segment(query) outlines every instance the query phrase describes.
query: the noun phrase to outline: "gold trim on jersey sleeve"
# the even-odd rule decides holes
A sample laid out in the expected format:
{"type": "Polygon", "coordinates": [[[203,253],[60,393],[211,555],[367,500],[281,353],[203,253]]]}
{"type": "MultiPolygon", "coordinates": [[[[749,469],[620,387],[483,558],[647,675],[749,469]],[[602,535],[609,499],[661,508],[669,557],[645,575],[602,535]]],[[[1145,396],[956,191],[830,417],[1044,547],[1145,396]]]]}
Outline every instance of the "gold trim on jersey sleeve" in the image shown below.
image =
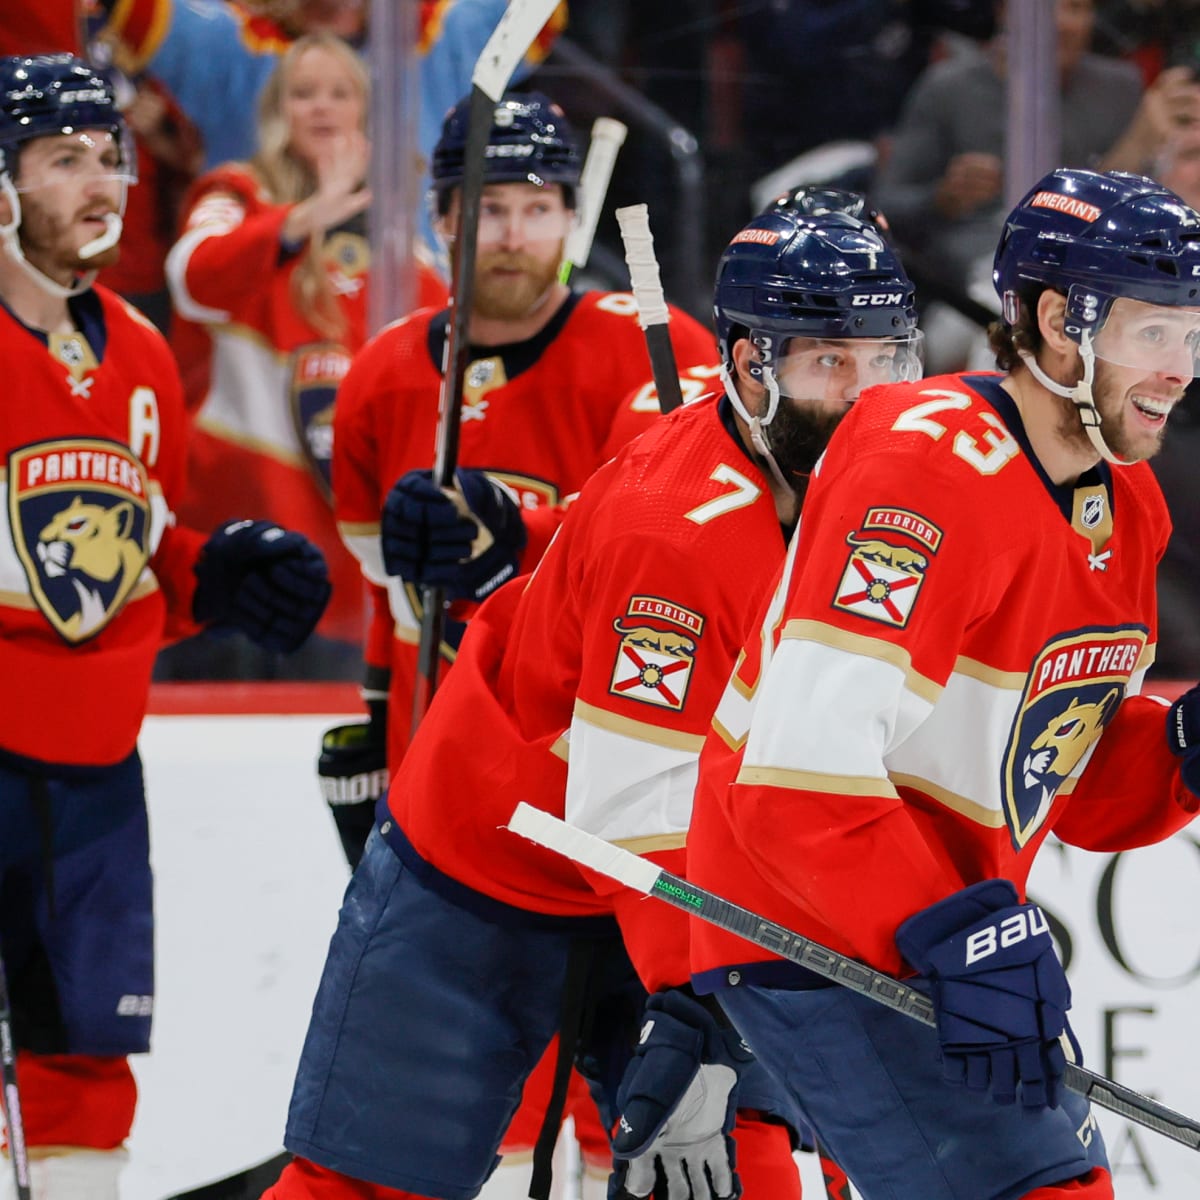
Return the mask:
{"type": "Polygon", "coordinates": [[[781,634],[781,639],[809,641],[847,652],[856,656],[872,658],[895,667],[904,672],[906,689],[933,705],[941,697],[943,686],[914,670],[909,652],[900,646],[867,635],[850,632],[824,622],[808,619],[793,619],[786,623],[781,634]]]}
{"type": "Polygon", "coordinates": [[[633,853],[641,855],[666,850],[683,848],[686,844],[686,833],[682,831],[670,834],[652,835],[636,838],[618,840],[614,844],[633,853]]]}
{"type": "Polygon", "coordinates": [[[943,806],[976,823],[985,827],[995,829],[1005,827],[1005,818],[1002,811],[991,809],[921,777],[898,773],[891,773],[890,778],[896,786],[910,787],[930,797],[943,806]]]}
{"type": "Polygon", "coordinates": [[[588,724],[615,734],[666,748],[698,754],[703,747],[704,739],[703,735],[690,734],[668,729],[616,715],[577,699],[574,706],[574,716],[588,724]]]}
{"type": "Polygon", "coordinates": [[[751,766],[743,765],[736,778],[735,783],[779,787],[788,789],[831,793],[836,795],[893,798],[899,798],[889,778],[834,775],[786,768],[751,766]]]}
{"type": "Polygon", "coordinates": [[[1019,692],[1023,691],[1028,677],[1028,671],[1009,672],[996,669],[978,661],[965,657],[959,657],[955,662],[953,670],[954,673],[1000,689],[1019,692]]]}

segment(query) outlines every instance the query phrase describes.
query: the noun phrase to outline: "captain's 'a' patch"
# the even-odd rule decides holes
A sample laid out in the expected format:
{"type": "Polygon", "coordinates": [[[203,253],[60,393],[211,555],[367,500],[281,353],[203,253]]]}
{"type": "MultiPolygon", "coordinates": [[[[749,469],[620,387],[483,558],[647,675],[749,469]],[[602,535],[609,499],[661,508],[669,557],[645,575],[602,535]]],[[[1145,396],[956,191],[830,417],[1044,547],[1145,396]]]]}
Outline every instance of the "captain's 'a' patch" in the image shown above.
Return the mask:
{"type": "Polygon", "coordinates": [[[620,635],[609,690],[613,695],[672,710],[682,710],[686,701],[699,641],[706,619],[700,614],[662,598],[641,595],[631,597],[625,614],[613,620],[613,628],[620,635]]]}
{"type": "Polygon", "coordinates": [[[932,554],[936,554],[942,539],[942,530],[911,511],[888,507],[871,507],[862,521],[860,530],[852,530],[845,538],[851,549],[833,601],[834,607],[898,628],[906,626],[916,603],[932,554]],[[902,533],[924,548],[919,550],[884,537],[868,536],[871,531],[902,533]]]}
{"type": "Polygon", "coordinates": [[[10,527],[32,596],[42,614],[65,641],[78,644],[100,633],[121,609],[137,583],[149,557],[150,519],[147,478],[141,463],[124,444],[100,439],[66,439],[29,445],[11,452],[8,464],[10,527]]]}

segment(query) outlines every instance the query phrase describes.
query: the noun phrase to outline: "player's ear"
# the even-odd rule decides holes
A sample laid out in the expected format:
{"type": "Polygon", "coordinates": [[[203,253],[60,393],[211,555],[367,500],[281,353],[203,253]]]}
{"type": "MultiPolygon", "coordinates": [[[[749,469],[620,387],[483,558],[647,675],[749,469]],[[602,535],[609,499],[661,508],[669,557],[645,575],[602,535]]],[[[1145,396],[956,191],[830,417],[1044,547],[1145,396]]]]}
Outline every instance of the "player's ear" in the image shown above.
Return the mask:
{"type": "Polygon", "coordinates": [[[1066,297],[1050,288],[1041,293],[1037,305],[1037,314],[1038,326],[1044,345],[1058,353],[1069,353],[1074,344],[1065,332],[1066,297]]]}
{"type": "Polygon", "coordinates": [[[761,375],[756,369],[761,362],[761,353],[748,338],[739,338],[733,343],[732,351],[735,379],[743,384],[748,384],[757,389],[762,390],[761,375]]]}

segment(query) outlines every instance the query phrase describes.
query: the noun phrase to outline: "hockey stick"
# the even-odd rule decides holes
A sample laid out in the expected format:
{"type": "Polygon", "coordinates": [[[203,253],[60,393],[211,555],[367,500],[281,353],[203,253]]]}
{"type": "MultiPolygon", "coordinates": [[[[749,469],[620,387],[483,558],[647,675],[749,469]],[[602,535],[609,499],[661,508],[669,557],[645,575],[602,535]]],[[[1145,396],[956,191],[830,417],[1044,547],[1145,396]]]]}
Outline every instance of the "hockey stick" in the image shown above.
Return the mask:
{"type": "Polygon", "coordinates": [[[618,152],[627,135],[627,126],[618,120],[606,117],[597,117],[593,124],[590,144],[581,175],[579,189],[579,221],[566,240],[563,261],[559,275],[560,283],[567,283],[573,270],[585,266],[589,256],[618,152]]]}
{"type": "MultiPolygon", "coordinates": [[[[453,487],[457,466],[463,385],[469,357],[469,328],[478,236],[478,223],[486,154],[495,106],[502,96],[516,67],[557,6],[557,0],[512,0],[476,62],[472,76],[456,245],[448,330],[444,358],[433,479],[438,488],[453,487]]],[[[413,701],[412,727],[415,732],[437,687],[444,619],[444,590],[438,587],[423,587],[417,677],[413,701]]]]}
{"type": "MultiPolygon", "coordinates": [[[[892,977],[834,951],[658,867],[654,863],[522,802],[515,810],[507,828],[631,888],[671,904],[700,919],[739,936],[844,987],[931,1027],[937,1025],[932,1003],[926,995],[892,977]]],[[[1105,1109],[1193,1149],[1200,1149],[1200,1124],[1135,1091],[1069,1062],[1063,1075],[1066,1086],[1105,1109]]]]}
{"type": "Polygon", "coordinates": [[[669,313],[661,282],[659,267],[655,254],[646,205],[642,204],[617,209],[616,214],[625,251],[626,262],[630,275],[632,291],[638,306],[639,323],[644,332],[661,413],[669,412],[683,404],[675,358],[668,331],[669,313]]]}
{"type": "Polygon", "coordinates": [[[0,1079],[3,1089],[3,1111],[6,1122],[8,1146],[12,1164],[18,1200],[31,1200],[27,1153],[16,1071],[16,1054],[12,1028],[11,1007],[3,964],[0,960],[0,1079]]]}

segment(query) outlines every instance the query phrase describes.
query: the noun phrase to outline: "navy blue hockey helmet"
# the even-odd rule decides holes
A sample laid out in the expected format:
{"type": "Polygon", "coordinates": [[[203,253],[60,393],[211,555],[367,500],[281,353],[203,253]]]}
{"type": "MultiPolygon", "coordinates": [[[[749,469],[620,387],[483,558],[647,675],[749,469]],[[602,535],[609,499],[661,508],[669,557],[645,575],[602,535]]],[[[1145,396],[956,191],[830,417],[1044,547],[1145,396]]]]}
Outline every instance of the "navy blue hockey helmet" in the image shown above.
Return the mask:
{"type": "MultiPolygon", "coordinates": [[[[528,182],[540,185],[562,185],[568,206],[574,208],[574,192],[579,182],[582,166],[576,136],[561,107],[541,93],[507,93],[495,107],[486,153],[484,173],[485,183],[528,182]]],[[[468,96],[453,107],[444,120],[441,135],[433,153],[431,175],[439,212],[446,212],[452,190],[463,182],[470,101],[468,96]]]]}
{"type": "Polygon", "coordinates": [[[16,152],[21,144],[36,138],[84,129],[103,128],[121,140],[125,126],[118,111],[113,88],[106,78],[80,59],[66,53],[31,57],[13,56],[0,59],[0,168],[12,174],[15,169],[16,152]]]}
{"type": "Polygon", "coordinates": [[[994,257],[993,281],[1002,303],[1005,322],[1011,325],[1018,319],[1021,292],[1038,283],[1067,295],[1066,332],[1077,342],[1100,329],[1115,298],[1126,298],[1162,306],[1200,306],[1200,217],[1174,193],[1147,177],[1124,173],[1061,168],[1049,173],[1032,188],[1008,216],[994,257]]]}
{"type": "Polygon", "coordinates": [[[820,216],[832,213],[841,212],[866,222],[885,232],[890,232],[890,226],[883,213],[872,205],[863,194],[838,188],[809,185],[800,185],[775,197],[765,208],[763,212],[782,211],[795,213],[802,216],[820,216]]]}
{"type": "Polygon", "coordinates": [[[773,208],[757,217],[733,237],[718,263],[714,296],[714,321],[723,362],[731,362],[732,342],[739,336],[762,334],[778,339],[795,336],[830,338],[903,338],[916,336],[917,316],[913,287],[895,254],[875,227],[842,209],[809,216],[792,209],[773,208]]]}

